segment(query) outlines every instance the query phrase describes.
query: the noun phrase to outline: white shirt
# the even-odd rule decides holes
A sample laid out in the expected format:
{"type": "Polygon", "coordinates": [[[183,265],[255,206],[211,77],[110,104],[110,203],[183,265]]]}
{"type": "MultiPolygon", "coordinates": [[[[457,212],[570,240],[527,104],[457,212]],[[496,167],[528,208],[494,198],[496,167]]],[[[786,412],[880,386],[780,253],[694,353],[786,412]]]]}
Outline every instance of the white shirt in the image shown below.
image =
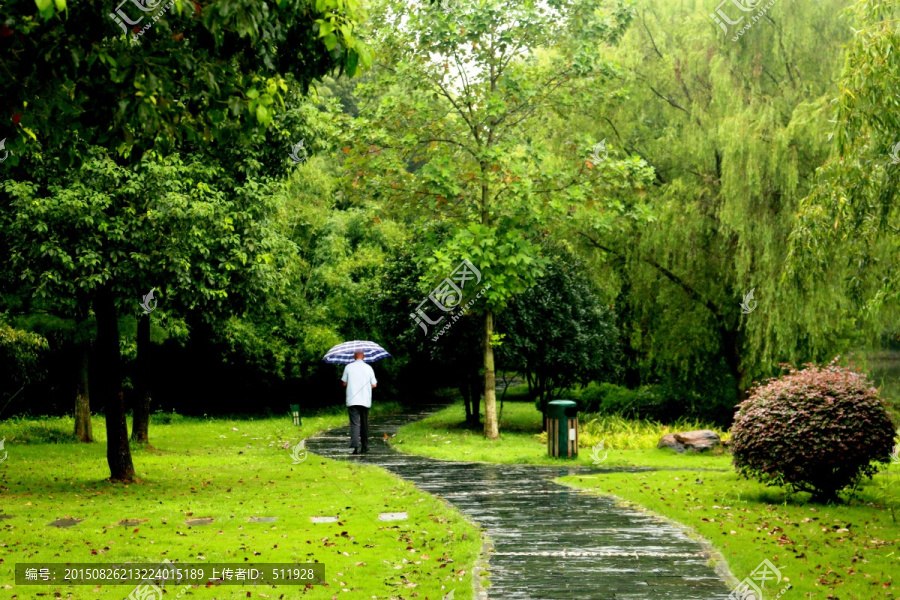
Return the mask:
{"type": "Polygon", "coordinates": [[[361,359],[356,359],[355,361],[345,366],[341,380],[346,383],[346,402],[347,406],[359,405],[370,408],[372,403],[372,386],[377,384],[373,368],[361,359]]]}

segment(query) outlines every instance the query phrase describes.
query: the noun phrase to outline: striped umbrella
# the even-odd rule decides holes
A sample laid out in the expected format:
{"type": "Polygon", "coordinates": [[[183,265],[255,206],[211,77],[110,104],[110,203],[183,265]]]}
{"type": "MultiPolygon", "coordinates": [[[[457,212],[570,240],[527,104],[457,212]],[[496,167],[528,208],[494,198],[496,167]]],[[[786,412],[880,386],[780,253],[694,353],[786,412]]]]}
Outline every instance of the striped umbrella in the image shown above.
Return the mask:
{"type": "Polygon", "coordinates": [[[363,351],[365,355],[363,360],[367,363],[372,363],[392,356],[379,345],[370,341],[355,340],[342,343],[335,346],[329,350],[323,358],[326,363],[335,364],[348,364],[354,361],[353,355],[357,351],[363,351]]]}

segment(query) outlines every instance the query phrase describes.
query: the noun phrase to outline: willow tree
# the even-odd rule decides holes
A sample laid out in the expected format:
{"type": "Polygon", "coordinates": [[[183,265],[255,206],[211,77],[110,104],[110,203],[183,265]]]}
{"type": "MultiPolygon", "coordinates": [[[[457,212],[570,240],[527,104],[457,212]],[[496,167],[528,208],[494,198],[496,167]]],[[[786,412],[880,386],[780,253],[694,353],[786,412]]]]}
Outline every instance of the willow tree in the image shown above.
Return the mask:
{"type": "Polygon", "coordinates": [[[840,290],[853,299],[859,322],[874,334],[887,319],[896,319],[900,305],[900,276],[895,265],[900,252],[900,208],[896,200],[900,187],[900,68],[896,54],[900,41],[897,21],[900,17],[900,3],[896,0],[858,1],[844,13],[856,32],[847,48],[833,104],[833,123],[829,135],[833,142],[831,156],[817,174],[817,184],[804,201],[792,236],[791,281],[807,287],[820,286],[837,272],[843,274],[840,290]]]}
{"type": "Polygon", "coordinates": [[[714,380],[723,404],[741,394],[755,377],[768,373],[778,362],[823,358],[850,334],[846,298],[829,294],[805,295],[796,287],[781,284],[788,237],[799,202],[809,191],[816,170],[826,158],[827,108],[849,30],[839,15],[840,2],[777,3],[733,42],[735,31],[758,15],[727,5],[729,21],[744,21],[730,27],[709,18],[708,2],[673,3],[654,0],[643,4],[620,45],[603,49],[604,56],[620,64],[620,93],[570,115],[569,126],[606,139],[610,156],[640,156],[655,168],[655,182],[646,198],[656,220],[617,228],[595,210],[582,211],[578,232],[585,243],[607,257],[622,281],[622,313],[630,319],[623,327],[633,349],[632,366],[644,377],[658,377],[689,387],[714,380]],[[742,315],[741,302],[753,290],[746,306],[756,310],[742,315]]]}
{"type": "MultiPolygon", "coordinates": [[[[608,67],[597,54],[597,45],[615,42],[631,15],[627,2],[596,3],[583,0],[561,0],[556,2],[481,0],[469,3],[410,6],[406,1],[388,0],[373,13],[379,56],[370,81],[362,90],[361,117],[350,134],[355,138],[348,169],[353,187],[377,199],[424,232],[426,221],[446,221],[454,227],[450,235],[432,240],[432,256],[425,257],[435,281],[448,277],[461,259],[468,258],[491,287],[471,309],[481,314],[484,379],[485,437],[495,439],[499,434],[495,387],[495,315],[506,307],[512,297],[533,285],[545,263],[538,243],[549,222],[561,218],[591,195],[599,180],[586,168],[582,157],[562,154],[545,139],[532,136],[534,124],[548,119],[559,105],[592,101],[591,90],[603,86],[608,67]]],[[[411,298],[411,310],[419,300],[411,298]]]]}

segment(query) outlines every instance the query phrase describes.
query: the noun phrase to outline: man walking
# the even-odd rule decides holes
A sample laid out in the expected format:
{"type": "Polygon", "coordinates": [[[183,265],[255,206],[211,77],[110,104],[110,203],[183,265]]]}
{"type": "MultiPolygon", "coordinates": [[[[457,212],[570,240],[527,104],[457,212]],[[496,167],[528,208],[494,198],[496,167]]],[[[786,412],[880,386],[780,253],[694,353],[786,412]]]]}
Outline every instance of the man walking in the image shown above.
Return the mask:
{"type": "Polygon", "coordinates": [[[351,440],[354,455],[368,452],[368,412],[372,402],[372,389],[378,385],[372,367],[364,362],[365,355],[363,351],[359,350],[354,353],[354,362],[345,366],[341,380],[346,390],[346,401],[350,418],[351,440]]]}

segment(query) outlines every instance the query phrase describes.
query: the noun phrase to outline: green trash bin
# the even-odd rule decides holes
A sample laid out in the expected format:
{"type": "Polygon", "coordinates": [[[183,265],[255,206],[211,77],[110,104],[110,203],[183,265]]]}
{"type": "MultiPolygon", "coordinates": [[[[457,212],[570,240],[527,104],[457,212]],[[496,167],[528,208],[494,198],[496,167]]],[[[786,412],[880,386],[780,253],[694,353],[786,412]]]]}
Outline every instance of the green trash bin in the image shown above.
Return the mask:
{"type": "Polygon", "coordinates": [[[298,426],[302,424],[302,422],[299,411],[299,404],[290,404],[290,411],[294,425],[298,426]]]}
{"type": "Polygon", "coordinates": [[[577,406],[576,402],[569,400],[555,400],[548,403],[546,430],[547,428],[548,451],[549,456],[570,458],[577,457],[578,451],[578,429],[577,406]]]}

